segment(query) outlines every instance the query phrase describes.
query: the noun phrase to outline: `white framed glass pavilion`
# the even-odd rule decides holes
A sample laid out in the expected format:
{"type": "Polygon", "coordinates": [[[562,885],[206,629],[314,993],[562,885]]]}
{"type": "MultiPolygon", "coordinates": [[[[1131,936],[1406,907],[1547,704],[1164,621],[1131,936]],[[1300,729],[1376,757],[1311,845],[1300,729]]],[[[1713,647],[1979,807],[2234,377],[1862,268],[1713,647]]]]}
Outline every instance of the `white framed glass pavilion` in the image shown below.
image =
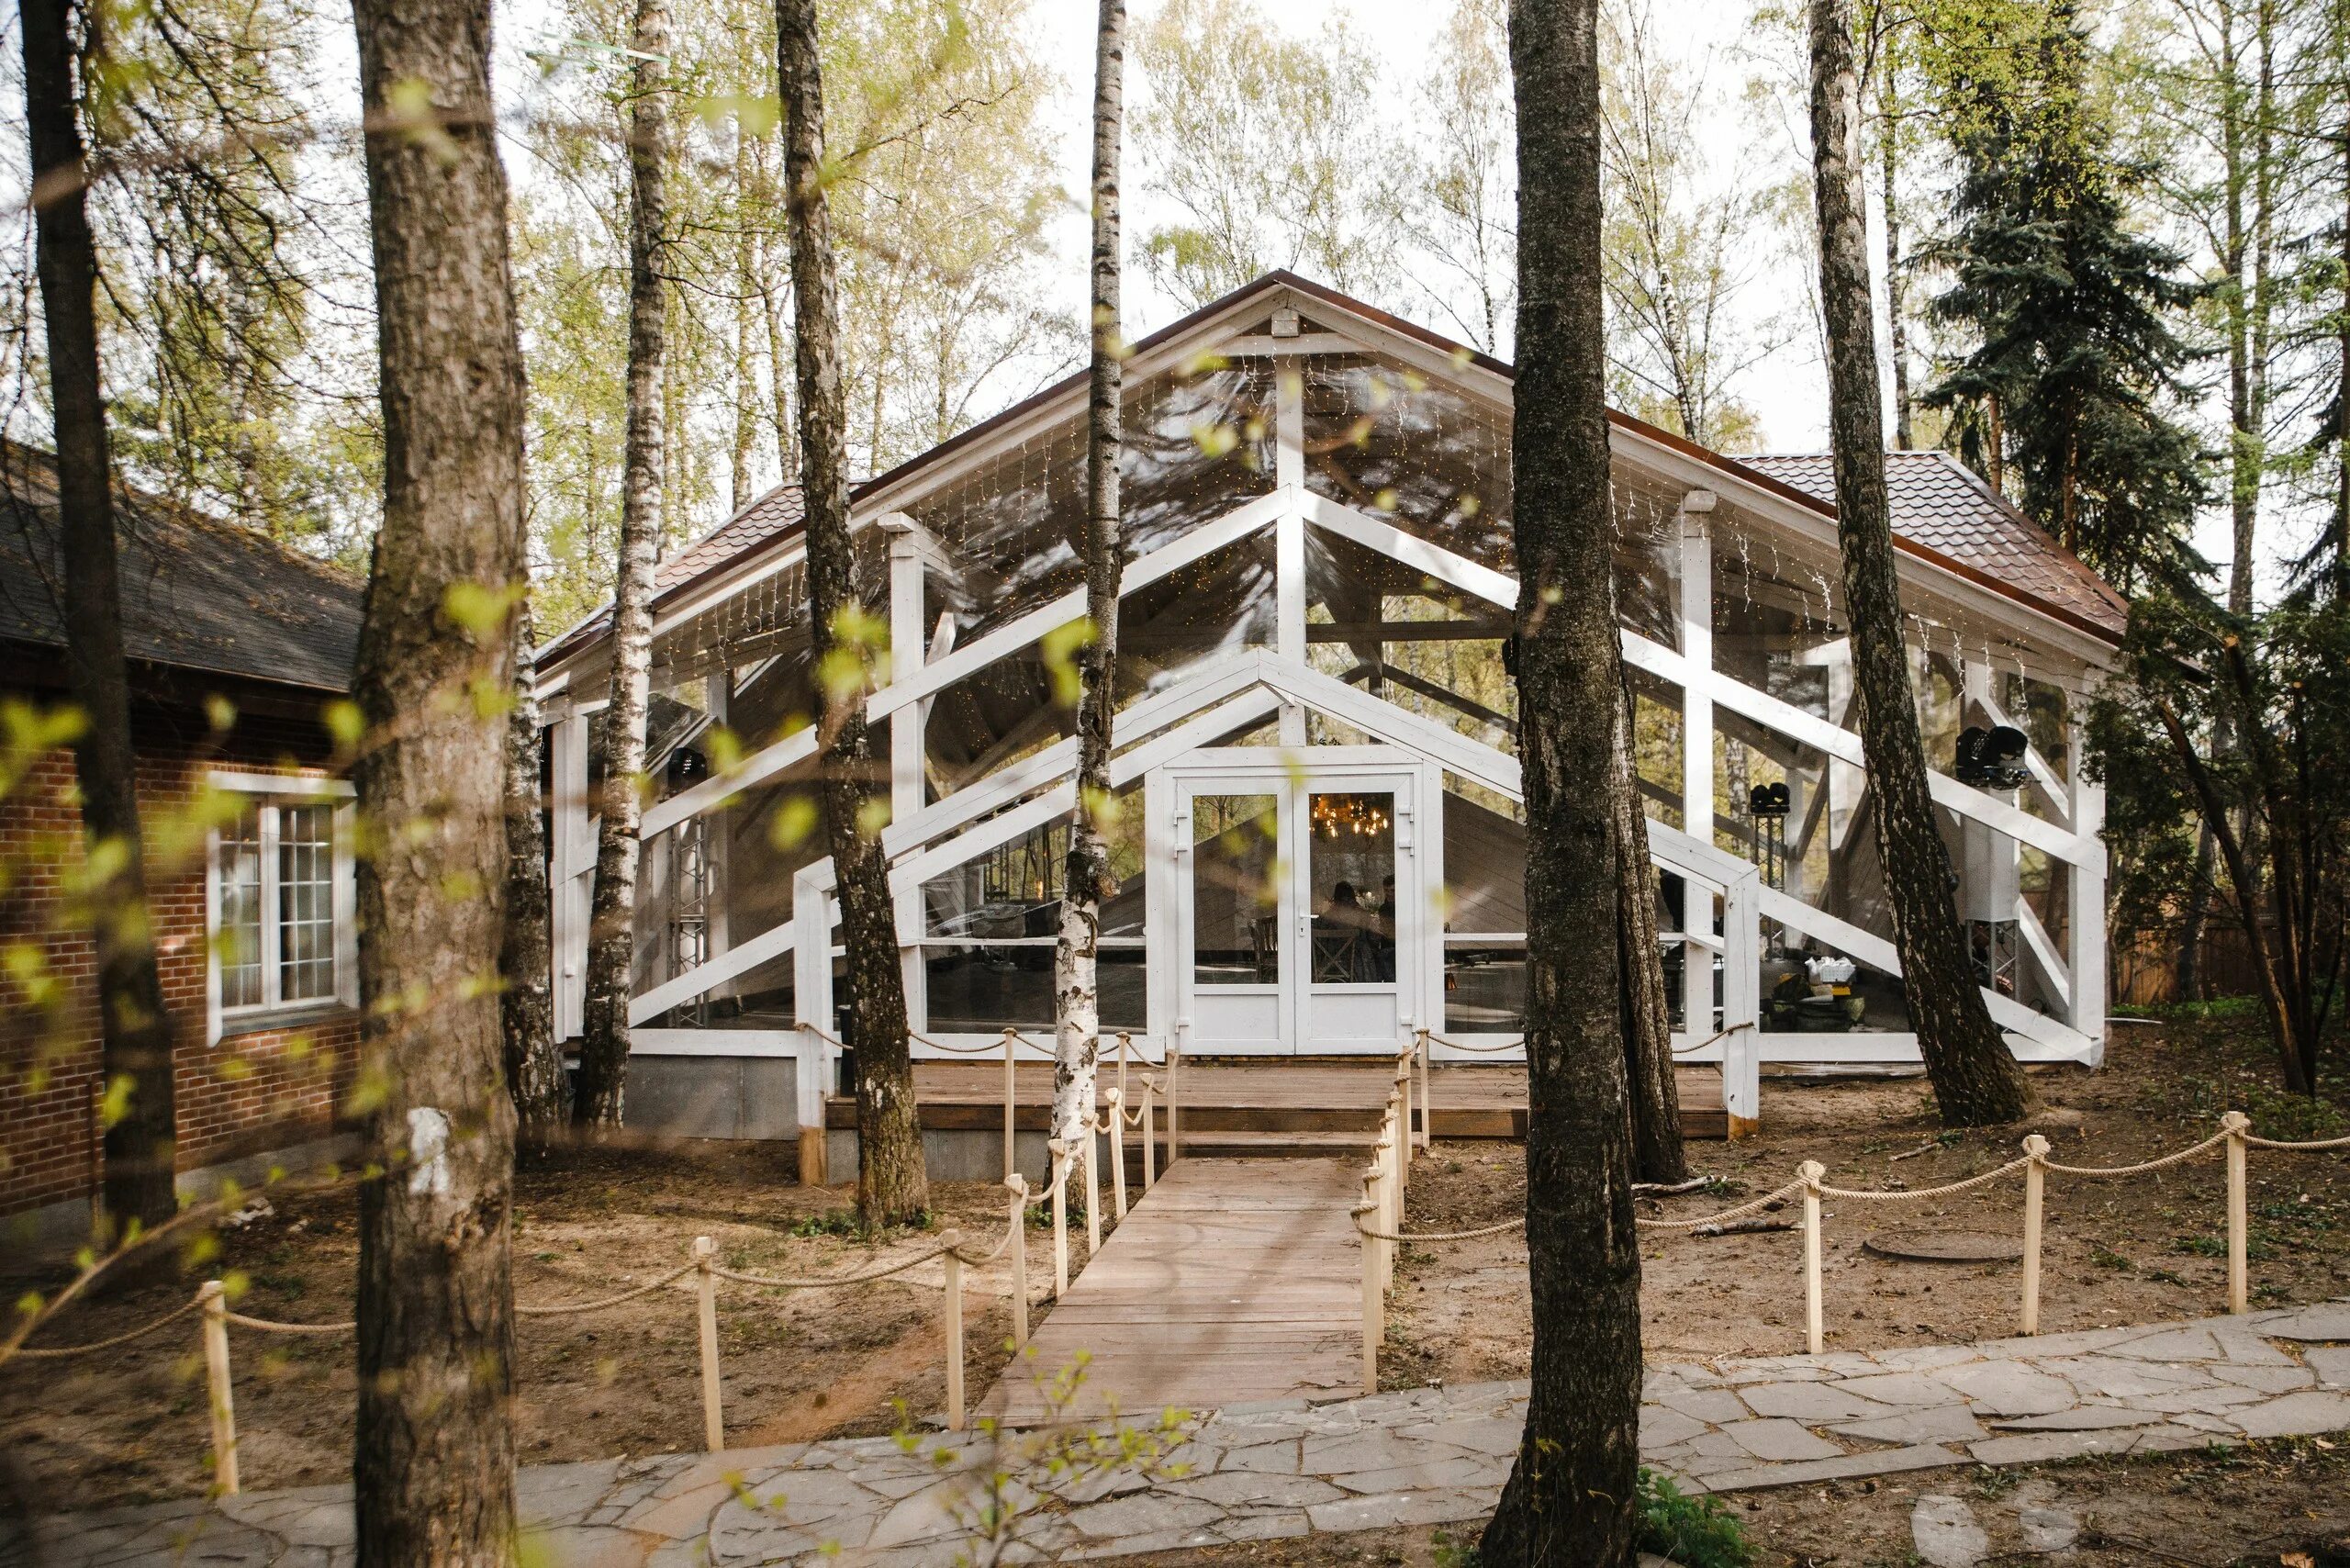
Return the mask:
{"type": "MultiPolygon", "coordinates": [[[[1472,1047],[1508,1047],[1522,1025],[1525,943],[1514,689],[1500,658],[1513,608],[1508,367],[1301,279],[1274,274],[1142,341],[1128,366],[1125,573],[1113,780],[1122,796],[1121,893],[1104,909],[1103,1016],[1146,1056],[1384,1054],[1416,1028],[1472,1047]]],[[[1874,857],[1824,458],[1728,459],[1620,416],[1613,421],[1617,588],[1682,1061],[1719,1065],[1732,1128],[1755,1119],[1761,1064],[1915,1062],[1874,857]],[[1812,959],[1852,962],[1832,1005],[1813,1004],[1812,959]],[[1751,809],[1771,786],[1785,787],[1784,817],[1751,809]]],[[[919,1054],[1051,1027],[1050,960],[1075,746],[1045,641],[1084,612],[1074,542],[1084,490],[1080,376],[858,487],[852,520],[863,591],[888,609],[895,659],[866,711],[890,735],[892,819],[885,832],[919,1054]]],[[[647,816],[633,1024],[640,1053],[791,1062],[799,1126],[819,1126],[834,1036],[836,919],[808,768],[813,752],[796,493],[778,489],[664,565],[655,608],[656,759],[693,754],[712,723],[742,737],[740,763],[715,778],[677,765],[647,816]]],[[[2021,1058],[2097,1063],[2104,1042],[2102,794],[2077,765],[2085,697],[2111,666],[2125,612],[2112,591],[1942,454],[1892,454],[1901,582],[1935,792],[1994,1015],[2021,1058]],[[1963,727],[2012,722],[2031,739],[2026,784],[1998,793],[1958,781],[1952,760],[1963,727]]],[[[591,616],[541,652],[541,696],[552,731],[557,1029],[576,1033],[594,839],[587,811],[606,668],[606,617],[591,616]]]]}

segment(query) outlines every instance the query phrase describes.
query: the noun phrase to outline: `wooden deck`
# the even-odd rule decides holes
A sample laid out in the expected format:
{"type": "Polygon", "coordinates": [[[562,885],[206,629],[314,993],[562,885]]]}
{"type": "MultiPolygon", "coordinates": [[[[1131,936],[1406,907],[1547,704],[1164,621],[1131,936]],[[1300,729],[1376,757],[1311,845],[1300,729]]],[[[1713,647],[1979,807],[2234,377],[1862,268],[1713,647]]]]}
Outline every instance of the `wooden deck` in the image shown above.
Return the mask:
{"type": "MultiPolygon", "coordinates": [[[[1305,1058],[1242,1059],[1186,1060],[1181,1067],[1181,1123],[1187,1152],[1216,1153],[1218,1141],[1232,1153],[1292,1134],[1293,1146],[1309,1149],[1338,1136],[1374,1131],[1392,1078],[1392,1062],[1305,1058]]],[[[1528,1092],[1523,1067],[1439,1065],[1432,1069],[1433,1132],[1438,1138],[1524,1138],[1528,1092]]],[[[916,1062],[915,1085],[923,1126],[938,1130],[1000,1130],[1002,1123],[1002,1070],[1001,1058],[916,1062]]],[[[1676,1075],[1685,1136],[1718,1139],[1728,1135],[1719,1073],[1710,1069],[1684,1069],[1676,1075]]],[[[1052,1082],[1051,1063],[1024,1058],[1017,1063],[1015,1126],[1041,1131],[1047,1126],[1052,1082]]],[[[833,1127],[855,1126],[854,1102],[836,1096],[829,1104],[826,1122],[833,1127]]],[[[1118,1081],[1114,1059],[1102,1063],[1098,1082],[1105,1089],[1118,1081]]],[[[1129,1092],[1138,1097],[1141,1086],[1129,1068],[1129,1092]]]]}
{"type": "Polygon", "coordinates": [[[1113,1411],[1140,1424],[1155,1421],[1163,1408],[1203,1409],[1248,1402],[1355,1391],[1360,1362],[1360,1251],[1348,1213],[1360,1193],[1360,1159],[1186,1159],[1180,1162],[1137,1202],[1035,1330],[1030,1355],[1016,1359],[980,1403],[979,1414],[1029,1427],[1059,1419],[1100,1419],[1113,1411]],[[1074,1401],[1058,1411],[1046,1390],[1083,1353],[1091,1355],[1074,1401]]]}

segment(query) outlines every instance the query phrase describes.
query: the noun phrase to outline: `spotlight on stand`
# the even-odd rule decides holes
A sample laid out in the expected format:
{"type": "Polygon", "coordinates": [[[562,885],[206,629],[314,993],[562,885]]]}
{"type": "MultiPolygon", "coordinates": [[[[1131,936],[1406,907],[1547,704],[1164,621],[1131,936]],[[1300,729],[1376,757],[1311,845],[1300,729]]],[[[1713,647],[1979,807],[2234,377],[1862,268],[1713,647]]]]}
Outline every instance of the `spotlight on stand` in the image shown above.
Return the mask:
{"type": "Polygon", "coordinates": [[[2021,731],[2007,724],[1991,727],[1970,726],[1957,738],[1956,776],[1962,783],[1999,790],[2012,790],[2023,785],[2029,777],[2024,762],[2030,742],[2021,731]]]}
{"type": "Polygon", "coordinates": [[[1763,785],[1755,785],[1751,789],[1749,801],[1750,814],[1757,820],[1785,819],[1789,813],[1792,800],[1788,787],[1784,781],[1763,785]]]}

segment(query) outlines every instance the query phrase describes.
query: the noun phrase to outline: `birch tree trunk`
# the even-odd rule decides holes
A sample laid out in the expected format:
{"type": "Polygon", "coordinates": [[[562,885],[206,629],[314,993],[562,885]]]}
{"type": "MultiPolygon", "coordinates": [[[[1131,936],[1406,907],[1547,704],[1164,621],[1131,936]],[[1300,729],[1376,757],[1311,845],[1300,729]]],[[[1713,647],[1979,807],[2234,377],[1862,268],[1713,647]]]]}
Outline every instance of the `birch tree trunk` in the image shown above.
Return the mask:
{"type": "Polygon", "coordinates": [[[612,622],[610,699],[602,725],[604,758],[597,866],[593,884],[579,1069],[573,1112],[576,1122],[608,1131],[622,1125],[630,1037],[628,1013],[632,986],[655,572],[665,510],[666,175],[668,144],[666,73],[670,19],[666,0],[638,0],[632,49],[635,51],[630,125],[631,204],[631,277],[622,510],[612,622]]]}
{"type": "Polygon", "coordinates": [[[1513,460],[1520,588],[1515,635],[1528,845],[1526,898],[1528,923],[1527,1229],[1534,1334],[1528,1409],[1516,1461],[1480,1548],[1480,1561],[1498,1568],[1554,1562],[1612,1568],[1633,1561],[1641,1354],[1626,1063],[1629,1047],[1616,886],[1623,862],[1613,784],[1623,681],[1609,565],[1610,495],[1601,274],[1600,104],[1595,0],[1512,0],[1509,36],[1517,106],[1519,346],[1513,460]]]}
{"type": "Polygon", "coordinates": [[[1988,1014],[1959,927],[1951,862],[1935,821],[1902,632],[1885,471],[1879,374],[1870,296],[1863,190],[1855,144],[1859,98],[1853,58],[1851,0],[1810,0],[1811,114],[1821,262],[1821,292],[1829,341],[1830,416],[1842,574],[1852,633],[1861,735],[1908,1009],[1942,1118],[1952,1126],[2005,1123],[2021,1116],[2029,1100],[2022,1075],[1988,1014]]]}
{"type": "Polygon", "coordinates": [[[506,602],[525,590],[523,384],[509,255],[508,200],[489,84],[490,20],[486,0],[355,0],[376,301],[386,489],[352,687],[370,742],[354,768],[363,843],[382,847],[359,858],[357,899],[364,1082],[381,1094],[369,1120],[367,1159],[379,1170],[360,1185],[354,1485],[358,1568],[506,1568],[515,1541],[510,1205],[514,1112],[503,1082],[500,1001],[482,981],[498,971],[503,921],[505,757],[467,693],[511,687],[515,640],[506,602]]]}
{"type": "Polygon", "coordinates": [[[1069,841],[1055,967],[1057,1006],[1054,1136],[1067,1142],[1085,1137],[1095,1109],[1095,1067],[1099,1052],[1098,948],[1102,905],[1117,891],[1109,843],[1117,808],[1110,778],[1123,552],[1120,502],[1123,361],[1119,172],[1123,123],[1124,0],[1100,0],[1092,151],[1088,506],[1082,551],[1092,637],[1076,651],[1079,672],[1077,807],[1069,841]]]}
{"type": "Polygon", "coordinates": [[[553,1027],[550,888],[543,794],[543,736],[540,710],[533,692],[532,624],[527,599],[516,613],[514,703],[508,715],[505,742],[506,877],[505,914],[501,949],[501,1013],[508,1085],[515,1105],[520,1140],[527,1148],[543,1148],[564,1120],[564,1069],[553,1027]]]}
{"type": "Polygon", "coordinates": [[[73,749],[87,866],[117,868],[93,887],[91,901],[104,1075],[109,1086],[129,1083],[128,1096],[104,1135],[103,1204],[114,1234],[159,1226],[176,1214],[173,1028],[164,1002],[148,909],[119,588],[117,539],[95,310],[98,264],[85,203],[87,171],[80,127],[73,0],[25,0],[21,16],[37,257],[50,375],[64,576],[63,608],[72,689],[85,725],[73,749]]]}
{"type": "Polygon", "coordinates": [[[858,600],[854,588],[835,265],[825,186],[822,85],[815,0],[778,0],[778,69],[786,121],[786,184],[795,308],[795,353],[812,658],[822,711],[821,776],[846,954],[847,1043],[856,1053],[859,1210],[868,1226],[914,1221],[927,1209],[926,1172],[914,1099],[906,1006],[893,906],[880,839],[888,795],[874,789],[879,768],[862,711],[877,620],[858,600]]]}

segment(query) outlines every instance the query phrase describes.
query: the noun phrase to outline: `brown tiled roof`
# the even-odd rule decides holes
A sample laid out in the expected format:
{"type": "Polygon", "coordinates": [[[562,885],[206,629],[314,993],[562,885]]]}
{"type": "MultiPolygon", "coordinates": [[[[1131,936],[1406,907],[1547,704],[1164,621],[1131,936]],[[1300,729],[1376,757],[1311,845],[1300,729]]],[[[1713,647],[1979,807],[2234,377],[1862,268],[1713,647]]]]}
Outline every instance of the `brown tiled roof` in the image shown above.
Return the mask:
{"type": "MultiPolygon", "coordinates": [[[[2042,602],[2118,639],[2127,628],[2128,605],[2119,593],[1950,454],[1938,451],[1887,452],[1886,476],[1893,526],[1898,534],[2031,600],[2042,602]]],[[[1735,461],[1832,505],[1835,492],[1831,458],[1826,454],[1745,456],[1735,461]]]]}
{"type": "MultiPolygon", "coordinates": [[[[358,577],[249,528],[206,516],[161,498],[118,487],[115,504],[126,655],[135,664],[213,673],[329,692],[349,690],[359,636],[364,584],[358,577]]],[[[62,650],[66,644],[62,563],[54,458],[45,452],[11,442],[0,444],[0,641],[62,650]]]]}

